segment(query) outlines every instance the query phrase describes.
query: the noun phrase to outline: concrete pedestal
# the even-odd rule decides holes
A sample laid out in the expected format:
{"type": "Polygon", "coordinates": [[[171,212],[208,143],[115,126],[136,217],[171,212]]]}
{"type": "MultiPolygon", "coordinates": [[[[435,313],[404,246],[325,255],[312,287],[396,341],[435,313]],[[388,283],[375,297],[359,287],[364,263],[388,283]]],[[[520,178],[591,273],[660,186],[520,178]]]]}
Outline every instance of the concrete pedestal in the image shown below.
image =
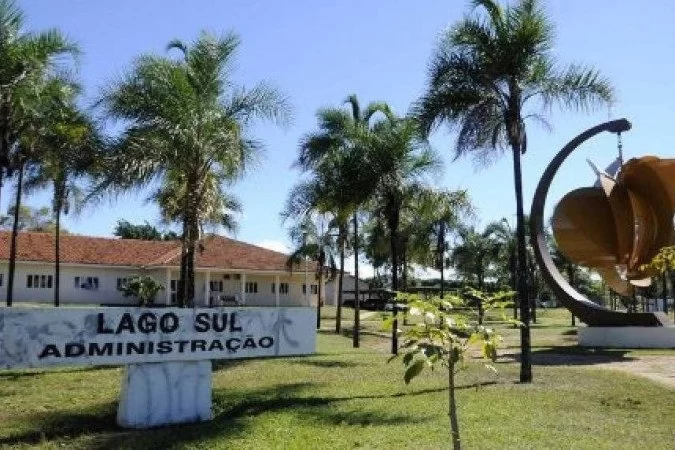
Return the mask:
{"type": "Polygon", "coordinates": [[[123,381],[118,409],[117,420],[118,425],[128,428],[147,428],[173,424],[206,421],[212,419],[212,366],[210,360],[199,361],[132,364],[127,366],[123,381]]]}
{"type": "Polygon", "coordinates": [[[675,348],[675,326],[669,326],[667,327],[582,327],[578,329],[578,342],[580,346],[593,347],[620,348],[675,348]]]}

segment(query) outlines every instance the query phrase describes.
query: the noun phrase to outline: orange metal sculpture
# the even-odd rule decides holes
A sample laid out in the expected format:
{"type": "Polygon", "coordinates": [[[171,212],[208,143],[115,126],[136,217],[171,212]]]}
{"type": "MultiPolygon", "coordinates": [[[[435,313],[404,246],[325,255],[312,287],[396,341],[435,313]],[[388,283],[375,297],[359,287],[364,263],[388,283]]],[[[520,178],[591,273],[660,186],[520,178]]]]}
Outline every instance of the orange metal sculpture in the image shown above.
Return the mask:
{"type": "Polygon", "coordinates": [[[586,187],[574,190],[563,197],[555,209],[552,220],[553,233],[559,248],[573,262],[594,269],[599,273],[610,288],[622,295],[632,295],[635,286],[648,286],[653,275],[643,268],[663,247],[675,244],[675,231],[673,221],[675,210],[675,159],[660,159],[652,155],[630,160],[622,166],[616,179],[604,173],[599,174],[599,187],[586,187]]]}

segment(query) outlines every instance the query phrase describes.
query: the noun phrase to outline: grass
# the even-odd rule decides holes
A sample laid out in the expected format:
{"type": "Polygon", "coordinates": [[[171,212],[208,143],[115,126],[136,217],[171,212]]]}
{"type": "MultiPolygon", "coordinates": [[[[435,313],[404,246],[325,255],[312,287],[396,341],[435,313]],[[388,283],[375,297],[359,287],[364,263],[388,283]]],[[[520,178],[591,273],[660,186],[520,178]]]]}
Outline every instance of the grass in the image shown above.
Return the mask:
{"type": "MultiPolygon", "coordinates": [[[[408,448],[431,449],[449,446],[446,381],[444,373],[424,373],[407,387],[403,382],[401,362],[387,363],[387,342],[376,333],[380,318],[376,313],[363,321],[372,334],[364,334],[362,349],[352,349],[350,337],[332,335],[333,322],[326,322],[318,340],[317,354],[310,357],[220,362],[214,363],[214,420],[207,423],[140,431],[122,430],[115,425],[116,401],[120,386],[122,368],[97,368],[0,372],[0,447],[21,448],[231,448],[248,449],[281,448],[408,448]]],[[[535,382],[529,385],[518,384],[518,365],[509,361],[497,364],[500,374],[496,377],[481,369],[479,361],[471,364],[459,377],[458,403],[464,448],[587,448],[592,449],[671,448],[675,439],[675,394],[669,389],[640,378],[581,365],[569,366],[544,365],[535,367],[535,382]]],[[[562,353],[578,351],[571,341],[561,340],[570,327],[560,326],[565,314],[553,311],[548,318],[540,314],[541,328],[532,330],[537,352],[550,351],[549,343],[563,344],[562,353]]],[[[518,333],[505,327],[504,332],[518,333]]]]}

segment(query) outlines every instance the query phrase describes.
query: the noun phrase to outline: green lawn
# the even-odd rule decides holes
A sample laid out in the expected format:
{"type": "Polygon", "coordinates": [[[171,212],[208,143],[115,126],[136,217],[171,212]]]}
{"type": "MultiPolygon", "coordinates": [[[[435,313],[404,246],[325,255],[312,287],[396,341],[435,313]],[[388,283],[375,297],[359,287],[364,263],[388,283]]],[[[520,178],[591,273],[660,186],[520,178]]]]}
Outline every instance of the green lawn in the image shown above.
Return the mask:
{"type": "MultiPolygon", "coordinates": [[[[214,364],[214,420],[208,423],[144,431],[121,430],[115,426],[116,401],[120,385],[121,368],[48,371],[0,372],[0,447],[79,448],[323,448],[409,448],[432,449],[449,446],[444,373],[425,373],[406,387],[402,380],[402,365],[397,361],[387,364],[387,342],[375,334],[365,334],[362,349],[352,350],[350,337],[333,335],[326,330],[319,335],[317,354],[311,357],[227,362],[214,364]]],[[[465,448],[650,448],[672,448],[675,441],[675,392],[640,378],[581,365],[567,366],[535,366],[535,382],[528,386],[517,383],[517,363],[498,363],[499,376],[489,375],[476,361],[461,375],[458,396],[460,419],[465,448]]],[[[558,320],[555,311],[549,321],[542,316],[542,329],[532,330],[537,351],[550,351],[545,343],[564,336],[568,327],[543,326],[558,320]],[[544,329],[549,334],[542,340],[538,336],[544,329]]],[[[366,327],[378,328],[379,315],[364,321],[366,327]]],[[[562,351],[574,351],[571,340],[562,351]]]]}

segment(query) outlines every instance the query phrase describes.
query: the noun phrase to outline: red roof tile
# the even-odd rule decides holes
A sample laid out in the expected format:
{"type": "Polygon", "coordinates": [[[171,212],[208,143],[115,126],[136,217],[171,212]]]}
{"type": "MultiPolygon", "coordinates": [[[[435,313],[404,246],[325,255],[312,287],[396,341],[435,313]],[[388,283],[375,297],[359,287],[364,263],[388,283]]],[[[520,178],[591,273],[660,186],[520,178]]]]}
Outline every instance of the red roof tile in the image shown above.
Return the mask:
{"type": "MultiPolygon", "coordinates": [[[[61,235],[61,261],[65,263],[122,266],[178,266],[180,261],[180,241],[150,241],[70,235],[61,235]]],[[[209,236],[203,240],[197,252],[196,268],[214,268],[236,270],[286,271],[287,255],[221,236],[209,236]]],[[[17,239],[17,260],[53,263],[54,259],[55,241],[53,234],[47,233],[21,232],[17,239]]],[[[8,260],[11,234],[3,230],[0,234],[0,260],[8,260]]]]}

